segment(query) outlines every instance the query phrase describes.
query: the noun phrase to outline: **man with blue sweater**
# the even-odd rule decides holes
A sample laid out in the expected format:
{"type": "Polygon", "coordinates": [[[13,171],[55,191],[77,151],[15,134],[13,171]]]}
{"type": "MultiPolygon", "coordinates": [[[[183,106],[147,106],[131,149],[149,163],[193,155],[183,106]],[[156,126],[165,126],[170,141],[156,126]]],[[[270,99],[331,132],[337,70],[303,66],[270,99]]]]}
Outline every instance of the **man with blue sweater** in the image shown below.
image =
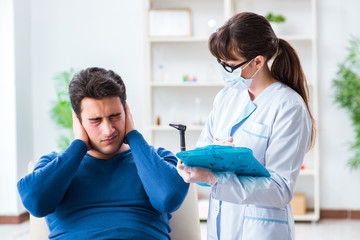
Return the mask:
{"type": "Polygon", "coordinates": [[[132,116],[126,101],[126,89],[121,77],[112,71],[99,68],[89,68],[76,73],[69,86],[69,93],[73,111],[73,127],[75,139],[65,151],[59,153],[53,152],[40,158],[33,171],[18,182],[18,190],[24,205],[33,216],[40,217],[45,217],[50,231],[49,239],[145,239],[149,240],[170,239],[169,233],[171,230],[169,226],[170,213],[179,208],[187,193],[189,185],[184,182],[177,172],[176,167],[177,159],[171,152],[162,148],[156,149],[148,144],[143,137],[134,127],[132,116]]]}

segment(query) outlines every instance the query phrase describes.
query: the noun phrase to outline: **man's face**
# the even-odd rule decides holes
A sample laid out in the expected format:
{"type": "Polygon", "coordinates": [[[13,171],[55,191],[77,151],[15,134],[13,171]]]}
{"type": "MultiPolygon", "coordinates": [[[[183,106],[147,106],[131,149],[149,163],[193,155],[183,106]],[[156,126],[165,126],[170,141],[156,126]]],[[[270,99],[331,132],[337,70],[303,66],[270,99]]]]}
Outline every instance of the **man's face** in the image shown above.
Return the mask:
{"type": "Polygon", "coordinates": [[[92,148],[89,152],[93,157],[104,159],[109,159],[121,151],[121,147],[125,136],[125,112],[123,106],[119,97],[115,96],[113,97],[106,97],[102,99],[84,98],[81,102],[81,116],[82,124],[89,137],[92,148]]]}

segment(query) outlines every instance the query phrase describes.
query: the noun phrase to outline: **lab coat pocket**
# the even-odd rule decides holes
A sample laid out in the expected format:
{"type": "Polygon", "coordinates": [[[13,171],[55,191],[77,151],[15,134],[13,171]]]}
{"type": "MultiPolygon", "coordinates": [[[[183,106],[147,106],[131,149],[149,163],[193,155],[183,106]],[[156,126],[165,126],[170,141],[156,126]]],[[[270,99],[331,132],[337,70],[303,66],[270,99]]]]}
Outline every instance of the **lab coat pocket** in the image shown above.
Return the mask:
{"type": "Polygon", "coordinates": [[[285,208],[281,208],[265,207],[252,205],[248,205],[245,210],[244,218],[243,231],[243,235],[242,240],[251,240],[255,239],[260,240],[287,240],[291,239],[290,229],[288,224],[287,211],[285,208]]]}
{"type": "Polygon", "coordinates": [[[253,150],[254,157],[262,164],[264,164],[265,152],[267,148],[268,141],[270,134],[270,130],[269,126],[259,123],[252,121],[247,121],[244,125],[239,134],[238,138],[240,142],[240,146],[248,147],[249,148],[253,150]]]}

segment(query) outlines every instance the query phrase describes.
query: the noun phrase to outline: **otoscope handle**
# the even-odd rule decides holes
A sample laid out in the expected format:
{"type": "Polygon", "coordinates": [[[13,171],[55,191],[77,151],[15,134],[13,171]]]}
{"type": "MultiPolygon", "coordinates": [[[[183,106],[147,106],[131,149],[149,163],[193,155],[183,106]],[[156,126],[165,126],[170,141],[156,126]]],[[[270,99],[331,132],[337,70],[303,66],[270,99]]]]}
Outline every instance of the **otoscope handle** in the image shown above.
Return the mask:
{"type": "Polygon", "coordinates": [[[185,131],[180,130],[180,150],[182,151],[186,151],[185,138],[185,131]]]}
{"type": "Polygon", "coordinates": [[[180,138],[180,150],[182,151],[186,151],[185,138],[186,125],[178,124],[168,124],[171,126],[179,130],[180,138]]]}

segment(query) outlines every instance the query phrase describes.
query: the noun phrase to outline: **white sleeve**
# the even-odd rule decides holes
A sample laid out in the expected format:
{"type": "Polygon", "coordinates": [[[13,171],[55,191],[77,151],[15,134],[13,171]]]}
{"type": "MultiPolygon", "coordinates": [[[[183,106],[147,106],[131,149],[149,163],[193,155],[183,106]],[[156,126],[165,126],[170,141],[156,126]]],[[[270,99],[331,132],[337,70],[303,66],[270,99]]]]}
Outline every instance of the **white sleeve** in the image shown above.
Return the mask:
{"type": "Polygon", "coordinates": [[[212,187],[212,197],[216,199],[238,204],[256,204],[265,206],[280,207],[284,207],[291,201],[294,186],[300,171],[304,156],[309,146],[311,137],[311,122],[308,111],[303,105],[288,104],[284,106],[278,114],[272,127],[272,131],[265,154],[265,166],[271,175],[271,178],[239,177],[232,173],[220,174],[219,176],[218,185],[212,187]]]}

